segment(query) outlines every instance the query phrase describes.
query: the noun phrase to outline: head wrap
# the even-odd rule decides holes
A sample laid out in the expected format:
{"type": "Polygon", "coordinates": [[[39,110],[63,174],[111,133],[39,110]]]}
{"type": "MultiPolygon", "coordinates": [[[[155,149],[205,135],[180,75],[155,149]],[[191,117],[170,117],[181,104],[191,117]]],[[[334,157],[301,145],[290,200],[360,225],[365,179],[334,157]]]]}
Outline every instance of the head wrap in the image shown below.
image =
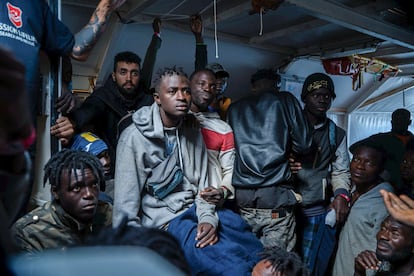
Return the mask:
{"type": "Polygon", "coordinates": [[[89,152],[94,155],[97,156],[101,153],[106,150],[108,150],[108,147],[104,141],[94,134],[90,132],[84,132],[75,136],[74,139],[71,149],[75,150],[79,150],[87,152],[89,152]]]}

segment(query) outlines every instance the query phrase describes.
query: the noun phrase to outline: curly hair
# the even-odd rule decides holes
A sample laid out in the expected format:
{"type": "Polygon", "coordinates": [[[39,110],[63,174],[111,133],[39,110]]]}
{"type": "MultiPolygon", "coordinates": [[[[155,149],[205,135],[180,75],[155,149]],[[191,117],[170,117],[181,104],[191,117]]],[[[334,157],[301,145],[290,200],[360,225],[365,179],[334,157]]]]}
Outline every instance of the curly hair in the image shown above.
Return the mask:
{"type": "Polygon", "coordinates": [[[126,52],[120,52],[114,57],[113,72],[115,72],[117,68],[117,64],[118,62],[135,63],[139,65],[140,68],[141,59],[138,55],[134,53],[129,51],[124,51],[126,52]]]}
{"type": "Polygon", "coordinates": [[[182,67],[178,67],[175,65],[172,67],[166,67],[158,69],[155,75],[154,81],[153,84],[154,90],[153,92],[159,93],[160,91],[160,85],[163,77],[176,75],[179,76],[183,76],[187,78],[188,78],[187,74],[184,72],[182,67]]]}
{"type": "MultiPolygon", "coordinates": [[[[101,190],[104,190],[105,184],[105,178],[103,168],[101,163],[99,159],[91,153],[87,152],[80,151],[68,149],[63,149],[52,156],[44,167],[44,173],[43,184],[44,186],[49,179],[49,185],[54,186],[58,189],[60,188],[60,180],[63,170],[67,170],[70,172],[74,170],[79,169],[84,173],[85,169],[90,169],[97,180],[100,186],[101,190]]],[[[76,180],[79,175],[75,174],[76,180]]],[[[70,179],[70,174],[68,174],[68,178],[70,179]]]]}

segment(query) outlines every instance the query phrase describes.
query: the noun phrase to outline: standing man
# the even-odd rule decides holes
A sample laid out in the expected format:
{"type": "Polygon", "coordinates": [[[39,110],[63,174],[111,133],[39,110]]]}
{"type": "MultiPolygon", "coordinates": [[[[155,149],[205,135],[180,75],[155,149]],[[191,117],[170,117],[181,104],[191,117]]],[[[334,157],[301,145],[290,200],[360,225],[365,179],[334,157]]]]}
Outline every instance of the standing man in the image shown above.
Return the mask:
{"type": "Polygon", "coordinates": [[[202,34],[203,27],[202,20],[200,15],[192,15],[190,18],[190,26],[195,38],[196,43],[195,64],[195,70],[206,68],[210,70],[215,74],[216,82],[216,95],[209,107],[209,110],[213,112],[217,112],[222,120],[226,120],[226,113],[228,108],[231,103],[231,98],[224,96],[224,93],[227,88],[227,82],[230,75],[224,68],[221,64],[217,63],[213,63],[207,64],[208,61],[207,56],[207,47],[204,41],[202,34]]]}
{"type": "Polygon", "coordinates": [[[232,181],[235,188],[236,203],[242,216],[251,226],[254,232],[261,240],[264,246],[272,246],[274,241],[279,242],[278,246],[289,251],[294,249],[296,239],[295,228],[296,224],[293,210],[299,199],[293,190],[293,179],[289,165],[288,158],[289,154],[302,154],[310,149],[312,140],[308,124],[302,112],[300,104],[294,96],[287,92],[276,92],[272,89],[246,97],[230,105],[227,118],[230,125],[233,129],[235,140],[236,154],[232,181]]]}
{"type": "Polygon", "coordinates": [[[395,110],[392,114],[391,124],[392,128],[390,132],[380,133],[370,136],[376,140],[383,145],[387,152],[387,162],[385,167],[384,178],[392,184],[396,190],[401,189],[402,185],[402,182],[400,174],[400,164],[402,160],[405,150],[408,141],[414,139],[414,135],[407,129],[411,123],[411,115],[408,109],[400,108],[395,110]]]}
{"type": "Polygon", "coordinates": [[[305,79],[302,90],[301,98],[304,104],[304,112],[307,120],[313,128],[313,146],[316,152],[304,157],[303,161],[291,159],[291,168],[297,175],[297,191],[302,197],[297,219],[300,250],[304,262],[313,275],[325,275],[325,273],[336,244],[336,227],[343,223],[348,213],[350,198],[350,187],[349,158],[345,131],[327,117],[327,112],[336,96],[333,81],[328,75],[321,73],[315,73],[310,75],[305,79]],[[329,226],[325,224],[326,216],[329,209],[334,211],[334,223],[329,226]]]}
{"type": "Polygon", "coordinates": [[[209,112],[208,107],[210,103],[214,100],[215,94],[216,82],[214,74],[211,70],[205,69],[198,69],[190,77],[192,99],[191,110],[200,123],[203,138],[207,148],[209,167],[208,172],[209,176],[210,186],[200,194],[204,199],[213,203],[221,205],[225,199],[234,199],[234,189],[231,182],[233,170],[234,159],[235,153],[233,132],[230,126],[224,121],[220,119],[218,113],[214,112],[209,112]]]}
{"type": "Polygon", "coordinates": [[[277,74],[274,69],[268,68],[270,69],[261,69],[257,70],[254,74],[251,75],[251,79],[250,80],[252,89],[252,93],[260,93],[265,90],[274,90],[276,94],[277,93],[279,89],[280,81],[280,75],[277,74]]]}
{"type": "MultiPolygon", "coordinates": [[[[126,115],[132,113],[141,107],[152,104],[153,100],[152,96],[144,92],[140,83],[140,64],[141,60],[137,54],[128,51],[118,53],[114,59],[114,66],[112,74],[107,80],[104,85],[95,90],[85,101],[80,108],[76,109],[70,116],[72,123],[75,127],[75,131],[79,132],[91,130],[107,144],[110,157],[112,161],[110,175],[113,178],[116,156],[116,148],[118,136],[119,122],[126,115]]],[[[61,121],[51,128],[51,133],[56,135],[61,138],[71,139],[71,135],[63,136],[62,130],[64,123],[61,121]]]]}

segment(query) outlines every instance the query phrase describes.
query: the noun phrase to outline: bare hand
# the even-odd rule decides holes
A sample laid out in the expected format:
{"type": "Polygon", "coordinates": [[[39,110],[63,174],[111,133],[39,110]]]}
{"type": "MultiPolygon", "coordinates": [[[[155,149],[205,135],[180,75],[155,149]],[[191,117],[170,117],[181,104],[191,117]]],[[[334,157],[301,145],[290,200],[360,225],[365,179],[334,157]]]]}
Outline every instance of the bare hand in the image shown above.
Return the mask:
{"type": "Polygon", "coordinates": [[[300,161],[299,163],[292,154],[289,157],[288,162],[289,160],[289,165],[292,173],[295,174],[297,174],[300,169],[302,169],[302,165],[300,161]]]}
{"type": "Polygon", "coordinates": [[[200,196],[209,203],[217,205],[223,202],[224,200],[224,193],[223,188],[215,189],[217,188],[211,187],[207,187],[207,188],[200,192],[200,196]]]}
{"type": "Polygon", "coordinates": [[[362,252],[355,258],[355,275],[357,276],[361,275],[365,275],[365,270],[369,269],[377,271],[381,262],[377,259],[376,254],[376,253],[372,251],[367,250],[362,252]]]}
{"type": "Polygon", "coordinates": [[[71,120],[70,119],[64,116],[62,116],[57,119],[55,124],[51,127],[51,135],[53,135],[60,139],[60,140],[63,146],[67,145],[72,138],[75,132],[75,127],[71,120]]]}
{"type": "Polygon", "coordinates": [[[414,227],[414,200],[410,199],[407,195],[401,195],[398,197],[394,194],[385,190],[380,190],[381,195],[383,196],[384,202],[388,211],[391,215],[393,217],[397,220],[407,224],[414,227]]]}
{"type": "Polygon", "coordinates": [[[63,113],[63,114],[67,114],[74,110],[77,106],[77,99],[75,95],[71,93],[66,86],[62,86],[62,94],[56,101],[56,107],[57,111],[63,113]]]}
{"type": "Polygon", "coordinates": [[[161,21],[161,19],[157,17],[158,18],[154,18],[152,25],[154,33],[160,33],[161,21]]]}
{"type": "Polygon", "coordinates": [[[200,223],[197,228],[197,231],[196,240],[199,241],[196,245],[196,247],[201,248],[203,248],[209,245],[213,245],[218,242],[218,237],[216,231],[216,229],[211,224],[207,223],[200,223]]]}
{"type": "Polygon", "coordinates": [[[196,41],[196,43],[204,43],[202,35],[203,26],[202,24],[202,20],[200,15],[192,15],[190,18],[190,22],[191,30],[193,33],[195,37],[196,41]]]}
{"type": "Polygon", "coordinates": [[[348,214],[349,210],[349,205],[345,198],[344,198],[340,196],[336,196],[332,203],[331,204],[332,208],[335,210],[336,214],[336,223],[342,224],[345,220],[348,214]]]}

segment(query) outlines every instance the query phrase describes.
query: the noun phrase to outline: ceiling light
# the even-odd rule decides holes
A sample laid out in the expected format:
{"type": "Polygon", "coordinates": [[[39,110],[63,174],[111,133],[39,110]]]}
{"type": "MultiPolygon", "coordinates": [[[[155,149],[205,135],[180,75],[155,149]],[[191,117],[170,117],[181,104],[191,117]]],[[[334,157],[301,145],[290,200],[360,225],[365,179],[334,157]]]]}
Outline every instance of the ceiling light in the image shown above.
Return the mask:
{"type": "Polygon", "coordinates": [[[327,59],[345,57],[349,56],[356,55],[371,53],[375,52],[377,49],[377,47],[366,47],[364,48],[356,48],[352,49],[348,48],[342,48],[338,50],[322,52],[321,57],[321,59],[327,59]]]}

